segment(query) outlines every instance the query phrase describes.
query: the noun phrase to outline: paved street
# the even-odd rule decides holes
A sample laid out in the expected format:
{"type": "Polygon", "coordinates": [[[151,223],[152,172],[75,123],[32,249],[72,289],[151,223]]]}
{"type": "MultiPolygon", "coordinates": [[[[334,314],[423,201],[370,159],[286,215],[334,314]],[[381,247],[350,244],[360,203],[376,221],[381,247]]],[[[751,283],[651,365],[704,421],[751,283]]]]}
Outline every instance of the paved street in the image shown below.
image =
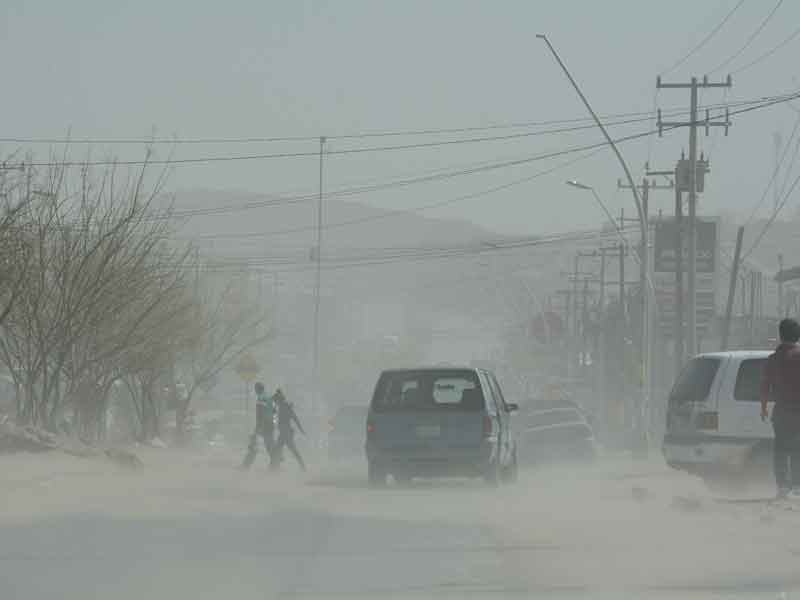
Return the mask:
{"type": "Polygon", "coordinates": [[[718,504],[696,480],[670,472],[656,462],[637,465],[624,460],[605,462],[591,469],[528,472],[518,485],[493,491],[476,482],[422,482],[409,489],[367,490],[362,472],[354,467],[319,470],[305,477],[290,470],[274,477],[261,463],[248,474],[234,470],[236,456],[222,452],[197,457],[148,450],[144,474],[121,473],[104,463],[63,457],[17,456],[0,458],[5,509],[0,520],[0,598],[26,599],[45,598],[184,599],[377,597],[621,597],[776,598],[800,589],[800,513],[770,511],[758,503],[718,504]]]}

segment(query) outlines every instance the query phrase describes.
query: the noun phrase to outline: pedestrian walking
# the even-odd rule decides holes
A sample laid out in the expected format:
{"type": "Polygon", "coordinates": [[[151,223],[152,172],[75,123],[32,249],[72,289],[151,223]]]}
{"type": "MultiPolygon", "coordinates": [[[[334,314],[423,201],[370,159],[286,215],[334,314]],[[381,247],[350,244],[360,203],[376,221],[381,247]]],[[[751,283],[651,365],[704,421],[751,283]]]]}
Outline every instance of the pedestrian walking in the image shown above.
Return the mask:
{"type": "Polygon", "coordinates": [[[773,354],[768,357],[765,368],[761,392],[761,418],[765,421],[769,418],[768,402],[775,401],[771,416],[775,436],[774,443],[774,471],[779,497],[790,497],[800,500],[800,343],[800,325],[795,319],[783,319],[779,325],[780,343],[773,354]]]}
{"type": "Polygon", "coordinates": [[[256,395],[256,425],[253,434],[251,435],[247,453],[241,467],[246,469],[250,467],[254,461],[258,450],[258,438],[261,437],[263,442],[264,448],[270,459],[270,466],[274,467],[276,464],[274,434],[274,400],[266,394],[264,386],[262,382],[257,382],[254,387],[256,395]]]}
{"type": "Polygon", "coordinates": [[[287,447],[292,453],[303,471],[305,471],[306,467],[302,457],[294,441],[295,434],[293,425],[296,425],[299,431],[305,435],[305,432],[295,411],[291,403],[289,403],[280,389],[278,389],[275,394],[274,398],[278,424],[278,438],[275,449],[276,461],[282,461],[283,457],[283,448],[287,447]]]}

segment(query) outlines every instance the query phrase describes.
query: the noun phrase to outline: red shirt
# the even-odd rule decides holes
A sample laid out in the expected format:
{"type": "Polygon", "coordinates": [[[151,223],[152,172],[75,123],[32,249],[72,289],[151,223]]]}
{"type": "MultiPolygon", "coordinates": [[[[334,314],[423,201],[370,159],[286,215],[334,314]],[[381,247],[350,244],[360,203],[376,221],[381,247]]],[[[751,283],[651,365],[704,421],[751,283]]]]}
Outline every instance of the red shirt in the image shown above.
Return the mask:
{"type": "Polygon", "coordinates": [[[776,404],[800,409],[800,345],[793,343],[781,343],[776,350],[767,360],[765,368],[762,386],[762,402],[775,400],[776,404]]]}

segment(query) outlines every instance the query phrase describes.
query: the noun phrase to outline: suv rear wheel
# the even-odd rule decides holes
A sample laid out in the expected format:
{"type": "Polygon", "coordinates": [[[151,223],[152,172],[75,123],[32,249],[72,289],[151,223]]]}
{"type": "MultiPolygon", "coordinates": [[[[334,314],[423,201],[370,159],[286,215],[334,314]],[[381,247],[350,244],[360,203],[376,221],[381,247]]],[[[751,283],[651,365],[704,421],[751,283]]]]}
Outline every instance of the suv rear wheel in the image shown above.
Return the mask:
{"type": "Polygon", "coordinates": [[[373,461],[368,461],[368,482],[371,487],[381,487],[386,484],[387,472],[385,468],[373,461]]]}

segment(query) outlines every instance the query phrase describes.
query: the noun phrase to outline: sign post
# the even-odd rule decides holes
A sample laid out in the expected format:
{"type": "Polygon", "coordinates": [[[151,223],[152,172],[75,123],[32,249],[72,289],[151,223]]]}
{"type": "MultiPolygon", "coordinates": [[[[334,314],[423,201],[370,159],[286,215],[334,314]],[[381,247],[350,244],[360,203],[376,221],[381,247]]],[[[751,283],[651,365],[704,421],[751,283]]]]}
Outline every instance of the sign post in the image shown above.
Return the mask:
{"type": "Polygon", "coordinates": [[[245,353],[240,359],[235,368],[237,373],[243,381],[245,385],[244,406],[245,419],[248,414],[249,399],[250,391],[250,385],[256,378],[260,370],[260,368],[251,353],[245,353]]]}

